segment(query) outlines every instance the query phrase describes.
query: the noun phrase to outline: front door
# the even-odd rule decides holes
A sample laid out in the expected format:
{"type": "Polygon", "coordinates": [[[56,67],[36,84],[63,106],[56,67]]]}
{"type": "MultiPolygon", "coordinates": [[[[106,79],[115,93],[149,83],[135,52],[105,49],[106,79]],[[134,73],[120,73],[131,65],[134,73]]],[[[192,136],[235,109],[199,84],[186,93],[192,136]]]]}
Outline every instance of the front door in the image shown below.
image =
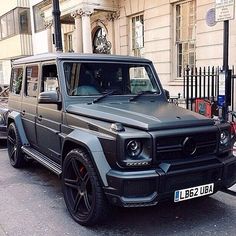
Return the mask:
{"type": "MultiPolygon", "coordinates": [[[[61,141],[59,134],[61,132],[62,112],[60,105],[54,104],[38,104],[37,110],[36,127],[37,139],[40,152],[44,153],[48,157],[59,163],[60,163],[61,141]]],[[[55,64],[46,64],[42,66],[42,79],[40,85],[40,92],[55,91],[59,88],[58,81],[57,69],[55,64]]]]}

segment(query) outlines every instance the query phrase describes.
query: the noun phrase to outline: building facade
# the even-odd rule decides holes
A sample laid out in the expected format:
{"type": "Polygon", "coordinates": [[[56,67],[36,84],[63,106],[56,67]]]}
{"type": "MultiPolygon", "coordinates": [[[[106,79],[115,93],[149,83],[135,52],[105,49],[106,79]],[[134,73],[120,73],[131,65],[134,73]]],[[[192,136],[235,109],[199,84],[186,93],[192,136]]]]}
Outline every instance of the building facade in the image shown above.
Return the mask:
{"type": "MultiPolygon", "coordinates": [[[[183,79],[183,71],[186,65],[195,66],[221,66],[223,58],[223,22],[214,22],[214,12],[215,0],[100,0],[90,0],[86,1],[78,0],[60,0],[63,46],[64,51],[72,52],[91,53],[106,53],[126,55],[134,55],[148,58],[152,60],[158,72],[160,78],[164,87],[169,90],[172,96],[182,93],[183,79]]],[[[55,51],[54,42],[52,12],[52,0],[46,0],[42,1],[36,0],[31,0],[31,15],[33,34],[34,54],[55,51]]],[[[236,48],[236,19],[230,22],[230,50],[229,61],[230,65],[236,65],[236,55],[233,53],[236,48]]]]}
{"type": "Polygon", "coordinates": [[[18,58],[26,56],[32,55],[33,51],[32,42],[32,36],[30,16],[29,1],[27,0],[8,0],[1,4],[0,13],[0,51],[1,49],[0,58],[0,84],[8,84],[9,82],[11,70],[11,61],[18,58]]]}

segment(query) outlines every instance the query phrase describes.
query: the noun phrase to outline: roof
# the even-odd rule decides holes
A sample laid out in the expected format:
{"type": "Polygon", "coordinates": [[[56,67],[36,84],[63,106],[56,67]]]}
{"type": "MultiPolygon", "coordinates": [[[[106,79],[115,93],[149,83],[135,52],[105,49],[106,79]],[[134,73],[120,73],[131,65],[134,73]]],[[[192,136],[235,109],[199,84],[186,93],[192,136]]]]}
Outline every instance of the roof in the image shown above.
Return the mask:
{"type": "Polygon", "coordinates": [[[113,55],[101,54],[89,54],[69,53],[62,53],[58,52],[60,53],[48,53],[40,54],[15,60],[12,65],[20,64],[36,62],[48,61],[53,60],[68,60],[66,59],[73,60],[81,60],[110,61],[116,61],[133,62],[137,62],[150,63],[150,60],[138,57],[128,56],[113,55]]]}

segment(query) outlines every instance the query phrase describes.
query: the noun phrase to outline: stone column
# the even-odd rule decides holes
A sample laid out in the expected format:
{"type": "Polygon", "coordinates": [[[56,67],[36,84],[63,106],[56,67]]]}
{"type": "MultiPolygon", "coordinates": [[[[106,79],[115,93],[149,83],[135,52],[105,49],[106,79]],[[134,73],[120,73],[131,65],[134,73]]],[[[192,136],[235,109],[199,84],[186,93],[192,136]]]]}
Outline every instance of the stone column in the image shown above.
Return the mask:
{"type": "Polygon", "coordinates": [[[47,31],[47,35],[48,47],[48,51],[49,53],[53,52],[53,48],[52,35],[52,29],[53,21],[51,20],[45,22],[45,27],[47,31]]]}
{"type": "Polygon", "coordinates": [[[91,28],[91,24],[90,17],[93,12],[89,10],[86,10],[80,9],[80,13],[82,20],[82,27],[83,35],[82,33],[83,43],[83,52],[86,53],[92,53],[92,45],[91,28]]]}
{"type": "Polygon", "coordinates": [[[82,33],[83,35],[82,28],[82,23],[81,16],[80,12],[76,11],[72,13],[71,12],[71,16],[74,18],[75,22],[75,39],[73,44],[76,46],[73,47],[76,53],[82,53],[83,51],[83,40],[82,33]]]}
{"type": "Polygon", "coordinates": [[[118,11],[114,12],[108,13],[106,19],[107,17],[107,20],[112,22],[112,53],[115,54],[117,53],[116,50],[117,47],[116,42],[120,40],[119,39],[117,40],[116,41],[116,37],[118,37],[118,30],[114,22],[114,21],[119,19],[120,15],[120,13],[121,12],[118,11]]]}

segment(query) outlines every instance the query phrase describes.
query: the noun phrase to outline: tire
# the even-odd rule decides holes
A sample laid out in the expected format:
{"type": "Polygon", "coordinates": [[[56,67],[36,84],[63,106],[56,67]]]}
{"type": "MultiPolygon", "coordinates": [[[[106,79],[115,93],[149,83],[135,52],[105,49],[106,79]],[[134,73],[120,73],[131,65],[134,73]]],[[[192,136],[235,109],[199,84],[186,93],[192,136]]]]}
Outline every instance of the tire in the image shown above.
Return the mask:
{"type": "Polygon", "coordinates": [[[107,217],[109,210],[108,203],[105,197],[104,193],[97,175],[92,162],[88,153],[81,149],[74,149],[68,153],[65,159],[63,164],[62,183],[62,188],[65,202],[69,212],[74,220],[78,223],[85,226],[91,226],[102,222],[107,217]]]}
{"type": "Polygon", "coordinates": [[[23,154],[21,150],[22,145],[21,142],[16,125],[14,124],[16,123],[11,123],[8,128],[7,137],[7,141],[8,153],[11,165],[15,168],[22,168],[26,166],[26,161],[23,154]]]}

